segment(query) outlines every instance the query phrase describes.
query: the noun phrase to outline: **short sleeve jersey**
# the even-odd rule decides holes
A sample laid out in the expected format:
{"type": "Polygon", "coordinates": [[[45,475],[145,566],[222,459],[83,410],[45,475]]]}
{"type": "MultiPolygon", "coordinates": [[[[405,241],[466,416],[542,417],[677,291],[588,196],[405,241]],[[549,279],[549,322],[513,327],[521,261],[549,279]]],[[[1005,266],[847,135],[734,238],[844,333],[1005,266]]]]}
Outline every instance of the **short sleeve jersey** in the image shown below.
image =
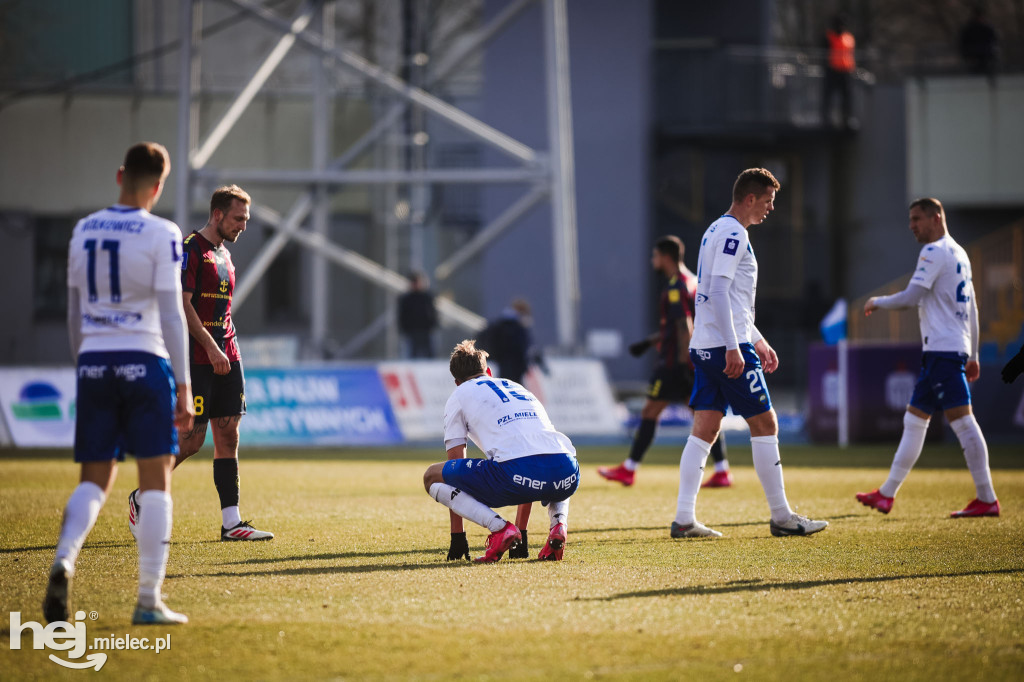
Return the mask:
{"type": "Polygon", "coordinates": [[[147,352],[165,358],[169,357],[163,338],[156,291],[174,292],[180,297],[179,269],[181,258],[181,231],[173,222],[154,216],[142,208],[115,205],[85,217],[75,225],[69,246],[68,269],[68,287],[78,289],[81,305],[82,352],[134,350],[147,352]]]}
{"type": "MultiPolygon", "coordinates": [[[[235,338],[236,333],[231,316],[231,303],[235,279],[235,269],[229,252],[223,244],[217,247],[195,230],[184,240],[183,259],[181,270],[181,287],[184,293],[191,293],[191,302],[204,326],[230,361],[236,361],[241,358],[235,338]]],[[[190,335],[190,356],[192,364],[212,364],[206,352],[190,335]]]]}
{"type": "Polygon", "coordinates": [[[661,293],[659,300],[659,342],[658,347],[660,364],[667,367],[674,367],[679,364],[680,342],[677,325],[678,320],[684,320],[691,316],[686,287],[683,278],[677,275],[671,279],[661,293]]]}
{"type": "Polygon", "coordinates": [[[575,456],[576,452],[569,438],[555,429],[544,407],[533,394],[516,382],[495,377],[482,376],[466,381],[459,385],[448,399],[444,415],[444,438],[446,442],[470,439],[477,445],[487,458],[499,462],[535,455],[564,453],[575,456]]]}
{"type": "Polygon", "coordinates": [[[971,265],[965,250],[947,234],[938,240],[922,247],[910,284],[923,287],[929,291],[918,305],[922,339],[924,351],[939,351],[972,354],[971,332],[974,307],[972,300],[975,294],[973,287],[971,265]]]}
{"type": "Polygon", "coordinates": [[[707,229],[702,238],[698,261],[694,330],[689,347],[696,349],[702,349],[726,346],[731,336],[726,328],[728,321],[716,319],[709,297],[713,277],[722,276],[732,280],[728,293],[733,328],[738,343],[751,343],[754,326],[756,289],[758,270],[757,261],[749,241],[747,230],[732,216],[726,215],[718,219],[707,229]]]}

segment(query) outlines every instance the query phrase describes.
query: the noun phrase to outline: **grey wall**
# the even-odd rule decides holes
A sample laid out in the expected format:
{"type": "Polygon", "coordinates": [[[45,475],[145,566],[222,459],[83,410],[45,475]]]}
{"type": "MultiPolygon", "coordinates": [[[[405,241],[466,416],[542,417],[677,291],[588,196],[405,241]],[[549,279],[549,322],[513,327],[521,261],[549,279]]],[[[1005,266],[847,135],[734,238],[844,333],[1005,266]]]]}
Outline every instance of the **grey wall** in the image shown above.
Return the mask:
{"type": "MultiPolygon", "coordinates": [[[[581,341],[589,329],[618,329],[627,342],[649,330],[645,301],[649,265],[647,180],[648,172],[650,2],[622,2],[613,0],[569,1],[570,50],[581,283],[581,341]]],[[[489,48],[485,59],[481,114],[486,122],[537,149],[547,149],[542,16],[539,5],[528,10],[489,48]]],[[[515,296],[525,296],[533,303],[538,344],[557,344],[553,295],[550,206],[544,203],[500,239],[484,254],[481,286],[484,316],[493,317],[515,296]]],[[[485,220],[496,215],[524,191],[520,189],[489,189],[484,196],[485,220]]],[[[607,361],[613,379],[635,378],[637,367],[627,356],[607,361]]],[[[490,16],[505,3],[495,0],[486,2],[485,11],[490,16]]],[[[495,155],[487,155],[488,162],[499,162],[495,155]]]]}

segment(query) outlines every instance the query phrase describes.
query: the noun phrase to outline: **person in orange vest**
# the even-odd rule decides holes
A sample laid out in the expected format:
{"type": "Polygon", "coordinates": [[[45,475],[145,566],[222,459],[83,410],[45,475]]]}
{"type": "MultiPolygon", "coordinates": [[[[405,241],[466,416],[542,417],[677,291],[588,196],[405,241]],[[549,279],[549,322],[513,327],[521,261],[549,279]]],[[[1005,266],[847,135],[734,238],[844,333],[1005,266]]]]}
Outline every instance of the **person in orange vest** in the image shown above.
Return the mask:
{"type": "Polygon", "coordinates": [[[834,94],[839,93],[842,117],[842,125],[848,129],[857,128],[857,122],[852,113],[852,78],[856,65],[854,52],[856,44],[855,38],[848,28],[844,17],[840,14],[834,17],[831,28],[825,32],[827,55],[824,82],[824,90],[822,107],[822,123],[826,126],[830,125],[832,120],[832,102],[834,94]]]}

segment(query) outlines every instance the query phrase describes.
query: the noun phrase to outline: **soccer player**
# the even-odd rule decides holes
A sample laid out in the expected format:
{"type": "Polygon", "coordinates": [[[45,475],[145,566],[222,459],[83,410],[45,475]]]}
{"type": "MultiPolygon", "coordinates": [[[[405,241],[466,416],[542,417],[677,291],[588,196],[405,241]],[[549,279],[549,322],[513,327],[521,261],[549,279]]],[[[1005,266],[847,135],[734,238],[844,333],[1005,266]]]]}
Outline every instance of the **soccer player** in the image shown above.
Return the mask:
{"type": "Polygon", "coordinates": [[[753,463],[771,510],[770,530],[773,536],[808,535],[823,530],[829,523],[810,519],[792,512],[786,497],[778,443],[778,425],[763,373],[777,370],[778,356],[754,325],[754,303],[758,270],[757,263],[746,229],[761,223],[774,208],[773,203],[780,184],[768,170],[756,168],[743,171],[734,183],[731,208],[708,228],[702,238],[698,261],[698,285],[694,331],[690,341],[690,355],[695,367],[695,383],[691,405],[694,411],[694,423],[680,460],[680,481],[676,517],[671,526],[670,537],[719,537],[723,535],[695,520],[695,507],[704,465],[728,405],[745,419],[750,429],[753,463]]]}
{"type": "MultiPolygon", "coordinates": [[[[221,541],[257,541],[273,539],[273,533],[254,528],[249,521],[242,521],[239,508],[239,468],[238,463],[239,423],[246,410],[243,369],[231,313],[231,303],[236,271],[224,242],[234,243],[245,230],[249,216],[250,196],[237,185],[219,187],[211,196],[209,222],[201,229],[193,232],[184,240],[181,284],[184,309],[189,331],[191,371],[195,413],[194,427],[180,433],[180,450],[174,463],[175,467],[199,451],[205,440],[208,424],[212,424],[214,449],[213,472],[222,512],[221,541]]],[[[139,514],[135,491],[129,497],[129,525],[134,535],[139,514]]]]}
{"type": "MultiPolygon", "coordinates": [[[[693,326],[692,313],[696,291],[696,276],[686,268],[682,261],[685,246],[677,236],[667,236],[657,240],[652,253],[652,267],[669,280],[659,297],[659,331],[646,339],[630,345],[629,352],[638,357],[653,345],[658,349],[659,360],[648,387],[646,400],[641,412],[641,421],[636,432],[628,458],[616,467],[598,467],[598,473],[604,478],[630,486],[634,483],[635,473],[654,438],[659,416],[671,402],[688,403],[693,386],[693,367],[688,355],[688,345],[693,326]]],[[[701,487],[728,487],[733,483],[723,445],[724,438],[720,436],[712,445],[711,453],[715,462],[715,472],[701,487]]]]}
{"type": "Polygon", "coordinates": [[[868,298],[864,307],[865,316],[880,308],[891,309],[918,308],[923,349],[922,368],[904,418],[904,429],[887,479],[881,487],[868,493],[857,493],[855,498],[863,504],[886,514],[891,510],[895,495],[920,456],[931,416],[937,411],[943,410],[964,451],[965,459],[976,489],[976,497],[964,509],[950,513],[953,518],[1000,515],[1000,505],[994,491],[989,467],[987,444],[972,411],[968,384],[979,377],[979,318],[973,286],[971,265],[966,252],[949,234],[942,204],[935,198],[923,198],[912,202],[909,211],[909,228],[922,247],[912,277],[905,290],[893,295],[868,298]]]}
{"type": "Polygon", "coordinates": [[[68,621],[70,589],[78,555],[109,493],[116,475],[116,461],[122,449],[137,458],[139,485],[137,503],[144,513],[138,529],[139,587],[132,624],[181,624],[189,619],[166,608],[161,595],[172,525],[171,469],[178,448],[176,427],[190,429],[193,413],[179,277],[181,233],[177,225],[148,213],[159,199],[171,165],[166,149],[157,143],[145,142],[130,147],[116,177],[120,192],[117,204],[87,216],[75,226],[68,250],[68,323],[71,351],[77,359],[77,405],[74,459],[81,464],[80,482],[67,502],[42,609],[47,622],[68,621]]]}
{"type": "Polygon", "coordinates": [[[454,347],[449,366],[457,387],[445,405],[444,438],[448,461],[429,465],[424,475],[424,487],[432,498],[457,514],[489,529],[485,552],[476,562],[489,563],[500,560],[505,551],[521,540],[521,533],[515,524],[506,521],[491,508],[541,501],[548,509],[550,529],[546,543],[539,553],[539,560],[561,560],[567,535],[568,501],[579,485],[579,468],[572,443],[565,435],[555,430],[542,404],[519,383],[491,376],[487,366],[487,352],[476,348],[473,340],[465,340],[454,347]],[[471,439],[487,455],[485,459],[466,459],[467,439],[471,439]]]}

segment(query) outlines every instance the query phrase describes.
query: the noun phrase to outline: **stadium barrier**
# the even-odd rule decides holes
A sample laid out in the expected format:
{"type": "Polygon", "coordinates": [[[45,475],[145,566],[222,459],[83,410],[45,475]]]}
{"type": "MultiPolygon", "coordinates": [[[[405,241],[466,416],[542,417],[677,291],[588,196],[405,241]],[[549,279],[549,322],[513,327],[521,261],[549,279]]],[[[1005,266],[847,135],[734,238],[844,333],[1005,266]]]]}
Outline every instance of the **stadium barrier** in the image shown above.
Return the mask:
{"type": "MultiPolygon", "coordinates": [[[[247,417],[241,421],[241,439],[245,446],[317,447],[322,446],[379,446],[413,442],[441,442],[444,406],[454,387],[446,360],[384,362],[377,365],[305,365],[289,367],[255,367],[246,369],[247,417]]],[[[12,444],[18,447],[72,447],[74,438],[75,376],[74,368],[0,368],[0,411],[12,444]]],[[[626,430],[601,361],[581,358],[552,358],[547,361],[548,373],[531,370],[524,383],[545,405],[556,428],[571,436],[623,436],[626,430]]]]}

